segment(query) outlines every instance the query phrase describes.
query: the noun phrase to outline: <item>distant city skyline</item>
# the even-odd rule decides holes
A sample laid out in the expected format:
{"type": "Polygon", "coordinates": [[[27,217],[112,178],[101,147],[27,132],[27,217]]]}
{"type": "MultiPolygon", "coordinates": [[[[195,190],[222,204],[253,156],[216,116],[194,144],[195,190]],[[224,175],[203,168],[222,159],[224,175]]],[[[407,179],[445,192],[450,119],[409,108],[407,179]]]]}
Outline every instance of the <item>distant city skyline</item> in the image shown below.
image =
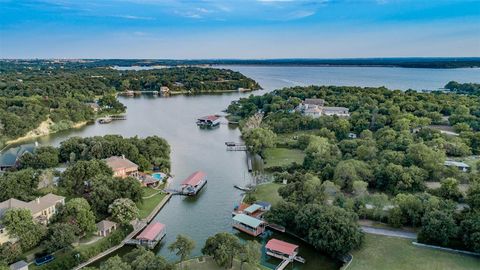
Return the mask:
{"type": "Polygon", "coordinates": [[[209,0],[128,0],[81,1],[69,0],[0,0],[0,58],[141,58],[164,59],[205,59],[218,58],[241,59],[295,58],[359,58],[382,57],[480,57],[480,1],[464,0],[318,0],[245,0],[231,1],[209,0]]]}

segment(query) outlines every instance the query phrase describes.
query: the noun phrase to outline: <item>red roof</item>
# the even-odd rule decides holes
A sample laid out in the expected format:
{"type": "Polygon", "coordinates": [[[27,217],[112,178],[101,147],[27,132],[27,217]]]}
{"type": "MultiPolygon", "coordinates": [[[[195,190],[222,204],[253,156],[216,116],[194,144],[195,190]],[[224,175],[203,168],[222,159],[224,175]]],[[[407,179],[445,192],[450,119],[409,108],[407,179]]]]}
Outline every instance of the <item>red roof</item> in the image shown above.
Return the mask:
{"type": "Polygon", "coordinates": [[[136,238],[136,239],[140,239],[152,241],[164,230],[165,226],[166,225],[159,222],[152,222],[154,223],[150,223],[136,238]]]}
{"type": "Polygon", "coordinates": [[[289,255],[293,255],[298,247],[300,246],[292,244],[276,239],[272,239],[267,242],[266,247],[267,249],[289,255]]]}
{"type": "Polygon", "coordinates": [[[206,174],[205,173],[201,171],[197,171],[184,180],[181,184],[182,185],[186,185],[195,186],[199,184],[206,176],[206,174]]]}
{"type": "Polygon", "coordinates": [[[206,116],[199,118],[199,120],[210,121],[214,121],[218,119],[219,119],[219,117],[215,115],[210,115],[206,116]]]}

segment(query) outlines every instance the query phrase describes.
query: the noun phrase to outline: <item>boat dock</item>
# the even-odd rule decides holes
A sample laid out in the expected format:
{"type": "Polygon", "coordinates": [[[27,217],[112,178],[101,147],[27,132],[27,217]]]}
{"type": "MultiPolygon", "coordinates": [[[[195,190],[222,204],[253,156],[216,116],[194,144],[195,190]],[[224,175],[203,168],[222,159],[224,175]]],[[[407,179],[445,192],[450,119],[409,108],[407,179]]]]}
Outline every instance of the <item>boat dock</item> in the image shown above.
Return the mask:
{"type": "Polygon", "coordinates": [[[265,251],[268,256],[274,257],[282,260],[282,262],[274,269],[278,270],[282,270],[287,267],[289,263],[293,263],[295,261],[302,263],[306,263],[306,260],[298,255],[299,246],[276,239],[272,238],[267,243],[265,247],[265,251]]]}
{"type": "Polygon", "coordinates": [[[106,124],[111,122],[115,120],[126,120],[127,118],[127,116],[125,115],[107,115],[107,116],[99,118],[98,121],[98,123],[102,124],[106,124]]]}
{"type": "Polygon", "coordinates": [[[245,144],[233,142],[225,142],[226,148],[227,146],[227,151],[247,151],[247,146],[245,144]]]}

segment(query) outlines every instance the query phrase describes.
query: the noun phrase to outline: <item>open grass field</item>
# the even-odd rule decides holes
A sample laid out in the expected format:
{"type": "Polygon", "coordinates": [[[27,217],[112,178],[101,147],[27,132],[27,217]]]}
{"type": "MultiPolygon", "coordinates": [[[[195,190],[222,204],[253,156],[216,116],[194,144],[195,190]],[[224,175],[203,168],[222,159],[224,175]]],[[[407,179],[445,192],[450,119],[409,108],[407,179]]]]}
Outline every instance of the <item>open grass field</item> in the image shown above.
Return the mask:
{"type": "Polygon", "coordinates": [[[278,193],[278,189],[282,186],[282,184],[274,183],[270,183],[266,184],[258,185],[255,190],[254,194],[257,199],[257,200],[262,201],[270,202],[272,205],[276,205],[282,198],[280,197],[278,193]]]}
{"type": "Polygon", "coordinates": [[[139,218],[142,219],[147,217],[152,211],[162,200],[166,195],[166,194],[161,192],[149,198],[144,198],[142,202],[137,203],[137,207],[139,208],[139,218]]]}
{"type": "Polygon", "coordinates": [[[264,167],[267,168],[271,167],[282,166],[291,164],[295,162],[301,164],[302,164],[305,157],[305,155],[303,151],[297,149],[279,148],[269,148],[265,150],[265,162],[264,167]]]}
{"type": "Polygon", "coordinates": [[[411,240],[384,236],[372,235],[367,234],[365,238],[365,243],[361,249],[353,252],[353,261],[347,270],[374,270],[378,269],[401,270],[407,269],[430,270],[465,270],[480,269],[480,258],[431,249],[417,247],[411,244],[411,240]]]}

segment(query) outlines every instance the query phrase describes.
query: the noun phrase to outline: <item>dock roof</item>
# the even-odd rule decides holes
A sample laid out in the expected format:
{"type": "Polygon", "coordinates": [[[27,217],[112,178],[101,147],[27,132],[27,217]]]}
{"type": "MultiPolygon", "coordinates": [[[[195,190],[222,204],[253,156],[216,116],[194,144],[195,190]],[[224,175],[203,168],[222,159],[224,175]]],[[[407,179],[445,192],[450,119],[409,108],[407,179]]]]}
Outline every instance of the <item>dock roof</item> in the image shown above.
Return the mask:
{"type": "Polygon", "coordinates": [[[194,186],[198,185],[206,176],[206,175],[204,172],[200,171],[196,171],[182,182],[181,185],[194,186]]]}
{"type": "Polygon", "coordinates": [[[158,235],[164,230],[165,226],[166,225],[159,222],[152,222],[135,238],[138,239],[139,239],[151,241],[155,240],[158,235]]]}
{"type": "Polygon", "coordinates": [[[272,239],[268,241],[266,245],[266,249],[279,252],[285,254],[292,255],[295,253],[299,246],[276,239],[272,239]]]}
{"type": "Polygon", "coordinates": [[[244,214],[238,214],[234,216],[233,219],[234,220],[241,223],[245,224],[251,227],[256,228],[262,224],[264,223],[264,221],[254,218],[244,214]]]}
{"type": "Polygon", "coordinates": [[[254,205],[251,205],[245,209],[244,208],[244,212],[248,213],[250,214],[255,212],[261,209],[262,207],[263,206],[256,204],[252,204],[254,205]]]}
{"type": "Polygon", "coordinates": [[[198,118],[198,120],[207,121],[214,121],[220,118],[221,117],[219,117],[215,115],[207,115],[209,116],[205,116],[198,118]]]}

